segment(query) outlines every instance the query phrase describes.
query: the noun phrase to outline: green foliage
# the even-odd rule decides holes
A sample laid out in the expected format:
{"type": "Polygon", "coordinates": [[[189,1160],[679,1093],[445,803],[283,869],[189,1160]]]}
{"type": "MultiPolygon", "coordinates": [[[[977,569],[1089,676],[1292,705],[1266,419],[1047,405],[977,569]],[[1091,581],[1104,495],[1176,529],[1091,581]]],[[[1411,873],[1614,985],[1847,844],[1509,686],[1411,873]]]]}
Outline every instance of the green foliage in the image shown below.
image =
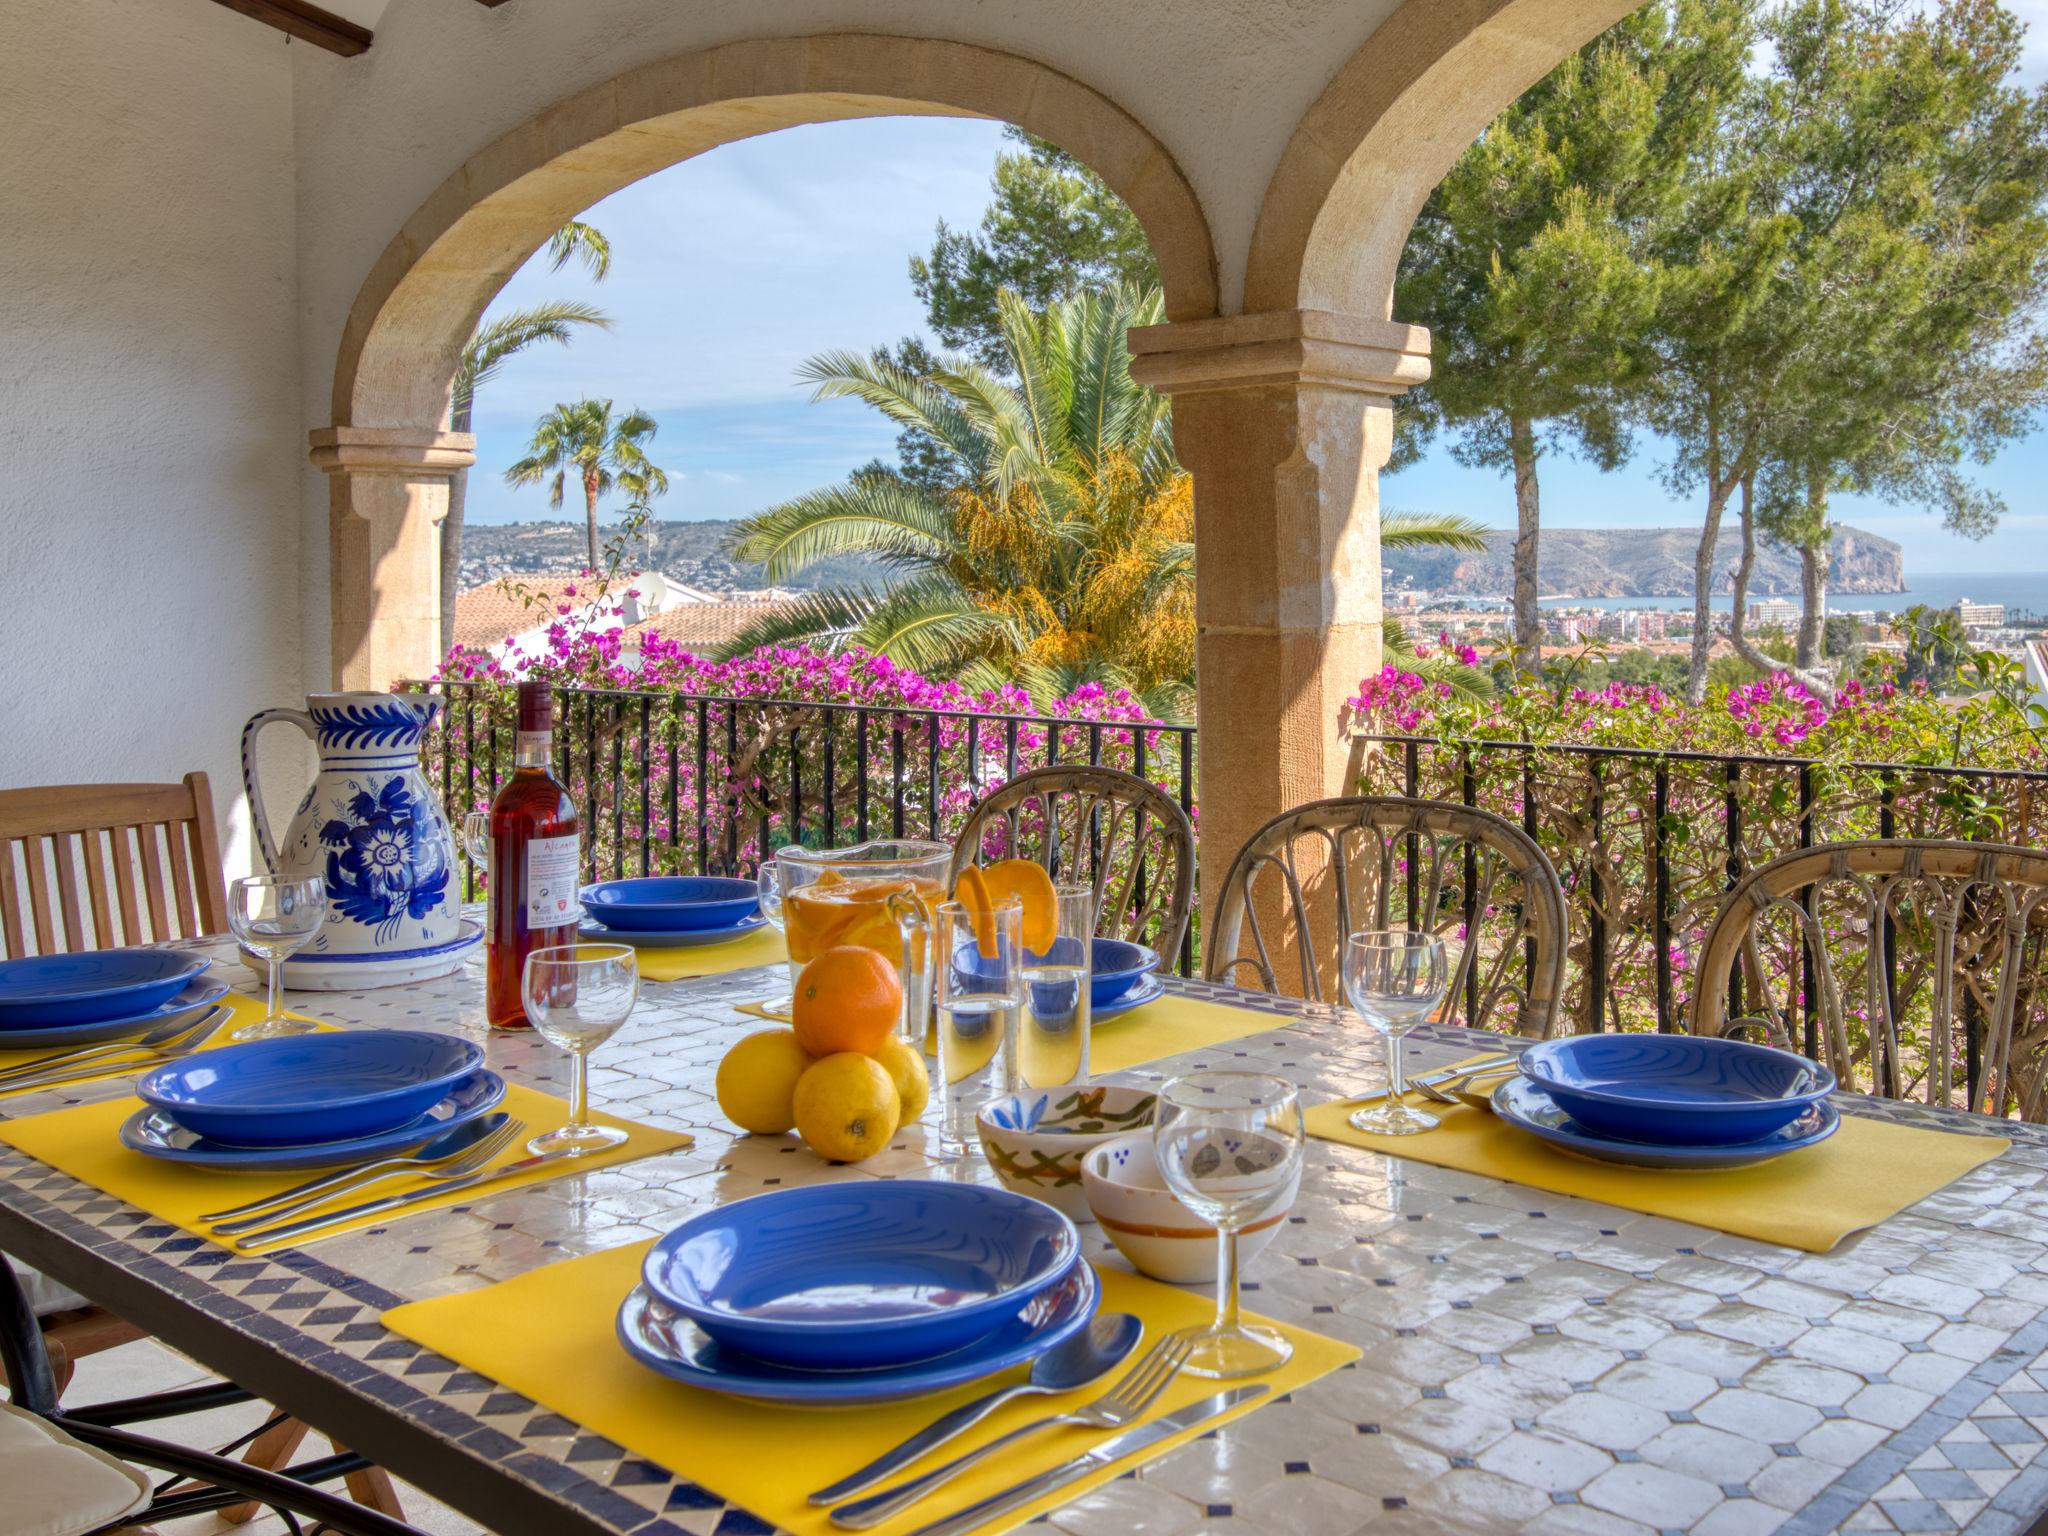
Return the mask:
{"type": "Polygon", "coordinates": [[[457,431],[469,431],[476,390],[494,378],[508,359],[542,340],[568,345],[578,325],[609,330],[612,321],[600,308],[580,301],[551,301],[525,309],[512,311],[479,327],[464,347],[452,391],[451,427],[457,431]]]}
{"type": "Polygon", "coordinates": [[[538,421],[527,455],[505,470],[506,482],[515,487],[544,482],[548,487],[550,508],[560,510],[572,474],[582,490],[586,507],[589,569],[601,566],[596,512],[600,499],[615,488],[624,492],[635,508],[668,491],[668,477],[647,455],[645,445],[657,434],[654,417],[637,409],[615,417],[611,400],[586,399],[558,405],[538,421]]]}
{"type": "MultiPolygon", "coordinates": [[[[1010,126],[1005,135],[1025,148],[998,155],[992,182],[993,198],[976,233],[952,230],[941,220],[928,256],[910,258],[911,282],[943,347],[973,356],[987,368],[1002,369],[1009,360],[997,297],[1007,290],[1038,310],[1083,292],[1125,286],[1141,291],[1158,286],[1159,277],[1150,246],[1133,213],[1091,170],[1052,144],[1010,126]]],[[[906,357],[897,360],[915,370],[918,360],[906,357]]]]}

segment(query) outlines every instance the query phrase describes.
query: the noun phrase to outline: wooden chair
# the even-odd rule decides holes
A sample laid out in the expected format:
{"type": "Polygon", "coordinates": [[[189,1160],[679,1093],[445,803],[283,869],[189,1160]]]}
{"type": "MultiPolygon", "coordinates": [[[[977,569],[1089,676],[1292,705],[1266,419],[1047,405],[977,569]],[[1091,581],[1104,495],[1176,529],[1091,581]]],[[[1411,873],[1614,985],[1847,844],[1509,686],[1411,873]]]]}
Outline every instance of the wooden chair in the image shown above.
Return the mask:
{"type": "Polygon", "coordinates": [[[1195,844],[1192,824],[1176,802],[1156,786],[1127,772],[1101,766],[1054,766],[1028,771],[993,789],[974,809],[956,841],[949,886],[969,862],[1025,856],[1041,864],[1055,880],[1093,883],[1097,901],[1096,932],[1151,946],[1167,968],[1174,963],[1186,931],[1193,898],[1195,844]]]}
{"type": "MultiPolygon", "coordinates": [[[[0,791],[0,953],[5,958],[195,938],[227,931],[226,887],[208,775],[193,771],[178,783],[47,786],[0,791]]],[[[72,1378],[75,1361],[145,1336],[144,1332],[100,1307],[87,1305],[45,1312],[41,1338],[59,1394],[72,1378]]],[[[282,1416],[253,1441],[244,1459],[249,1466],[274,1469],[288,1464],[308,1429],[300,1420],[282,1416]]],[[[403,1512],[384,1472],[365,1464],[346,1473],[349,1490],[361,1503],[397,1517],[403,1512]]],[[[256,1512],[254,1503],[226,1507],[222,1518],[237,1523],[256,1512]]]]}
{"type": "Polygon", "coordinates": [[[192,938],[226,931],[225,887],[208,775],[194,771],[179,783],[51,786],[0,791],[0,956],[10,957],[192,938]]]}
{"type": "Polygon", "coordinates": [[[1824,1059],[1846,1089],[2037,1121],[2048,1117],[2048,852],[2022,847],[1951,841],[1898,839],[1827,844],[1782,857],[1748,872],[1727,895],[1701,947],[1687,1024],[1692,1033],[1750,1035],[1824,1059]]]}
{"type": "Polygon", "coordinates": [[[1359,929],[1405,929],[1442,935],[1455,958],[1447,1019],[1476,1027],[1541,1037],[1552,1032],[1564,983],[1568,922],[1559,879],[1547,856],[1518,826],[1488,812],[1435,801],[1392,797],[1348,797],[1312,802],[1275,817],[1254,833],[1233,859],[1217,904],[1213,931],[1204,936],[1208,979],[1279,992],[1276,942],[1294,951],[1302,996],[1316,1001],[1339,996],[1343,939],[1359,929]]]}

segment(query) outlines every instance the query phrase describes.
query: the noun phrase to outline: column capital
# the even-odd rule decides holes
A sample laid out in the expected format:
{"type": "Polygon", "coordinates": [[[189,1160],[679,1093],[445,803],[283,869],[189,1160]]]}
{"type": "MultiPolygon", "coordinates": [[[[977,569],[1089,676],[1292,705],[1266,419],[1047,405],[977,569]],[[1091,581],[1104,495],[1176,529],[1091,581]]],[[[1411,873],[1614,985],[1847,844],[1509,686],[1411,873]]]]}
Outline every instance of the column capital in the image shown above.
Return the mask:
{"type": "Polygon", "coordinates": [[[1430,335],[1425,327],[1319,310],[1265,312],[1132,328],[1128,334],[1132,378],[1171,396],[1268,388],[1309,386],[1391,398],[1429,379],[1430,335]]]}
{"type": "Polygon", "coordinates": [[[342,425],[316,429],[309,433],[310,455],[315,465],[328,474],[374,475],[419,478],[442,478],[475,464],[475,435],[442,431],[423,432],[412,428],[367,428],[342,425]]]}

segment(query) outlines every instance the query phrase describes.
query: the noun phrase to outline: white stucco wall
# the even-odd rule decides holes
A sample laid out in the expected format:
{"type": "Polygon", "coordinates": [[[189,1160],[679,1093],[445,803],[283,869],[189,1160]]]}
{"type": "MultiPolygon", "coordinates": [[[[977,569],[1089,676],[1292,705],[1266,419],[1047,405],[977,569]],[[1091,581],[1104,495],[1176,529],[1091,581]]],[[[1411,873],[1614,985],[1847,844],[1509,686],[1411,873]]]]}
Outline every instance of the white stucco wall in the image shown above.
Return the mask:
{"type": "Polygon", "coordinates": [[[237,765],[240,725],[259,707],[296,702],[303,691],[299,570],[304,429],[300,419],[290,64],[285,37],[205,0],[0,0],[0,441],[0,786],[79,781],[170,780],[195,767],[212,774],[231,873],[251,857],[237,765]]]}

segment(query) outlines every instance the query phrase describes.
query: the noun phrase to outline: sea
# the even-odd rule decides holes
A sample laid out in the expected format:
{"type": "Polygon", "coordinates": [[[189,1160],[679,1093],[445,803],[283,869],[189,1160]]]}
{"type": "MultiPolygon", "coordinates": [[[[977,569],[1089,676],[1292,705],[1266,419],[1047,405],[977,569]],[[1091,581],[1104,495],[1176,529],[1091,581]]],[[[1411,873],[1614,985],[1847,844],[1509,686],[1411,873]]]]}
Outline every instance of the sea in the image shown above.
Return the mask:
{"type": "MultiPolygon", "coordinates": [[[[1896,612],[1918,605],[1940,609],[1964,601],[2003,604],[2010,614],[2048,615],[2048,572],[1990,573],[1929,573],[1909,575],[1910,591],[1894,593],[1830,592],[1829,609],[1835,612],[1871,611],[1896,612]]],[[[1623,610],[1659,609],[1689,611],[1693,605],[1691,596],[1577,597],[1565,594],[1546,594],[1541,600],[1544,607],[1572,607],[1623,610]]],[[[1727,594],[1717,594],[1711,601],[1714,608],[1725,612],[1732,604],[1727,594]]],[[[1772,600],[1769,595],[1755,594],[1751,601],[1772,600]]],[[[1796,602],[1797,593],[1778,595],[1796,602]]]]}

